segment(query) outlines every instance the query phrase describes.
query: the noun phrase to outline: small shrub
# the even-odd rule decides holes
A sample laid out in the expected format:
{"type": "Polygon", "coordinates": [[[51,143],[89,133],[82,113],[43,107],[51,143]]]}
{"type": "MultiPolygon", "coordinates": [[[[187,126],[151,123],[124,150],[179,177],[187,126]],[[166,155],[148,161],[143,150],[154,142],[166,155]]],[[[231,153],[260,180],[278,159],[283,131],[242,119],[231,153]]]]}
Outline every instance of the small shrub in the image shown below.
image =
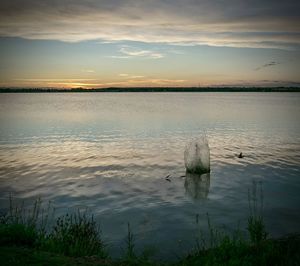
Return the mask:
{"type": "Polygon", "coordinates": [[[27,246],[32,247],[37,245],[39,237],[39,232],[37,228],[37,222],[39,214],[41,203],[40,199],[36,200],[33,207],[29,210],[24,208],[24,202],[19,205],[14,205],[11,194],[9,197],[9,210],[7,214],[1,216],[0,221],[0,245],[6,245],[27,246]]]}
{"type": "Polygon", "coordinates": [[[51,251],[60,253],[68,256],[72,256],[76,257],[85,256],[97,255],[103,258],[107,257],[104,247],[103,243],[100,236],[100,231],[95,222],[93,217],[88,217],[86,213],[82,214],[79,211],[78,213],[69,215],[68,214],[57,219],[56,224],[53,228],[52,232],[50,233],[45,242],[44,248],[51,251]]]}
{"type": "Polygon", "coordinates": [[[26,246],[33,247],[36,243],[36,241],[38,237],[38,235],[34,227],[25,225],[23,224],[13,223],[15,224],[0,224],[0,245],[7,245],[26,246]]]}
{"type": "Polygon", "coordinates": [[[263,198],[262,185],[260,182],[260,196],[258,199],[257,190],[257,184],[254,180],[253,182],[251,194],[249,190],[248,192],[248,196],[249,208],[250,213],[248,219],[248,225],[247,229],[249,233],[251,242],[256,245],[267,239],[267,231],[266,233],[263,217],[263,198]]]}

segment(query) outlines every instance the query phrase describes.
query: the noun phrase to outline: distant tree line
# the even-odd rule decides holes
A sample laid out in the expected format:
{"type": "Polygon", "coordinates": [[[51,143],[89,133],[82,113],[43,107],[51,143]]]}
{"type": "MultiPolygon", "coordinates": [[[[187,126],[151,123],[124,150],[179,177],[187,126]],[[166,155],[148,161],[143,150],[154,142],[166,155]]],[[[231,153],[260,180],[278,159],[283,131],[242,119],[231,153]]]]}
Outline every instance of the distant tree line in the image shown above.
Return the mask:
{"type": "Polygon", "coordinates": [[[62,89],[54,88],[6,88],[0,88],[0,93],[56,93],[85,92],[300,92],[300,87],[134,87],[120,88],[116,87],[102,88],[90,88],[92,89],[78,88],[67,89],[63,88],[62,89]]]}

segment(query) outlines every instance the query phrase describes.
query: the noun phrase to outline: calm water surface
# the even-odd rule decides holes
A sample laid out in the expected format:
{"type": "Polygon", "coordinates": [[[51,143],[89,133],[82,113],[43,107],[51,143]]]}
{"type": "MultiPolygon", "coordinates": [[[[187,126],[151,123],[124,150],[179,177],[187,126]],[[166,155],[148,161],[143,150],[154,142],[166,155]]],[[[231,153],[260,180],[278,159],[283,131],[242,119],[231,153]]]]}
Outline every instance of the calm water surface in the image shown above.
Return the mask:
{"type": "Polygon", "coordinates": [[[183,254],[194,245],[196,228],[195,217],[199,214],[200,224],[206,229],[206,212],[210,215],[213,224],[231,229],[239,226],[245,229],[248,212],[248,190],[254,180],[262,183],[264,193],[264,213],[268,230],[274,237],[300,230],[300,93],[294,93],[86,93],[52,94],[0,94],[0,207],[3,211],[8,205],[7,199],[10,191],[19,200],[29,204],[35,197],[41,197],[45,201],[51,200],[56,208],[57,216],[71,209],[88,207],[101,224],[103,233],[113,255],[118,256],[121,252],[129,221],[136,237],[136,245],[160,245],[159,256],[167,258],[183,254]],[[211,176],[200,182],[185,174],[183,155],[185,146],[188,141],[206,132],[211,151],[211,176]],[[236,157],[241,151],[246,156],[241,159],[236,157]],[[166,175],[170,175],[171,183],[165,180],[166,175]]]}

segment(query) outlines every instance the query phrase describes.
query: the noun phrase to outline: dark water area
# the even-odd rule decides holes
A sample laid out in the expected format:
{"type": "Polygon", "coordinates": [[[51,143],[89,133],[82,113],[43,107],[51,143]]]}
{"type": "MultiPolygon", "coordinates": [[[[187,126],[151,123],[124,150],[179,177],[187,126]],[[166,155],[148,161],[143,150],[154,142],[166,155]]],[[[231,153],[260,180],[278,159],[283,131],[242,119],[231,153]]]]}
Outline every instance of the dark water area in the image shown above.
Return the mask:
{"type": "Polygon", "coordinates": [[[44,202],[51,200],[56,209],[56,216],[78,208],[88,208],[100,223],[105,238],[114,257],[120,255],[129,222],[135,235],[137,245],[141,250],[145,246],[160,246],[160,257],[167,258],[183,254],[194,245],[196,227],[195,218],[199,214],[199,223],[205,230],[208,212],[213,224],[232,230],[239,226],[245,229],[248,215],[248,192],[254,180],[262,184],[264,200],[264,215],[268,232],[274,237],[300,230],[300,93],[216,93],[86,93],[0,94],[0,208],[3,212],[8,206],[8,196],[11,191],[16,201],[31,203],[34,198],[41,197],[44,202]],[[200,180],[185,175],[184,150],[187,142],[206,133],[210,148],[211,173],[200,180]],[[245,157],[237,158],[241,151],[245,157]],[[170,182],[164,178],[169,175],[170,182]]]}

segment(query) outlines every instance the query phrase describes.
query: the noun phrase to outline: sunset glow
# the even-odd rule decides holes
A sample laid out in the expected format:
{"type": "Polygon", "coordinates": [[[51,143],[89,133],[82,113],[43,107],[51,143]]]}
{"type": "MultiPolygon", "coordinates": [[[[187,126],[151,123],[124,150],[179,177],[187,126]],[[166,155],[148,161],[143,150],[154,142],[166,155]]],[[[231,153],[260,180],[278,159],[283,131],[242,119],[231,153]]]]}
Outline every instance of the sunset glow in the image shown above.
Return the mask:
{"type": "Polygon", "coordinates": [[[164,1],[160,0],[150,1],[76,1],[39,1],[3,0],[0,5],[0,87],[47,87],[68,88],[77,87],[90,88],[113,87],[166,86],[299,86],[300,36],[299,4],[294,1],[228,1],[164,1]]]}

